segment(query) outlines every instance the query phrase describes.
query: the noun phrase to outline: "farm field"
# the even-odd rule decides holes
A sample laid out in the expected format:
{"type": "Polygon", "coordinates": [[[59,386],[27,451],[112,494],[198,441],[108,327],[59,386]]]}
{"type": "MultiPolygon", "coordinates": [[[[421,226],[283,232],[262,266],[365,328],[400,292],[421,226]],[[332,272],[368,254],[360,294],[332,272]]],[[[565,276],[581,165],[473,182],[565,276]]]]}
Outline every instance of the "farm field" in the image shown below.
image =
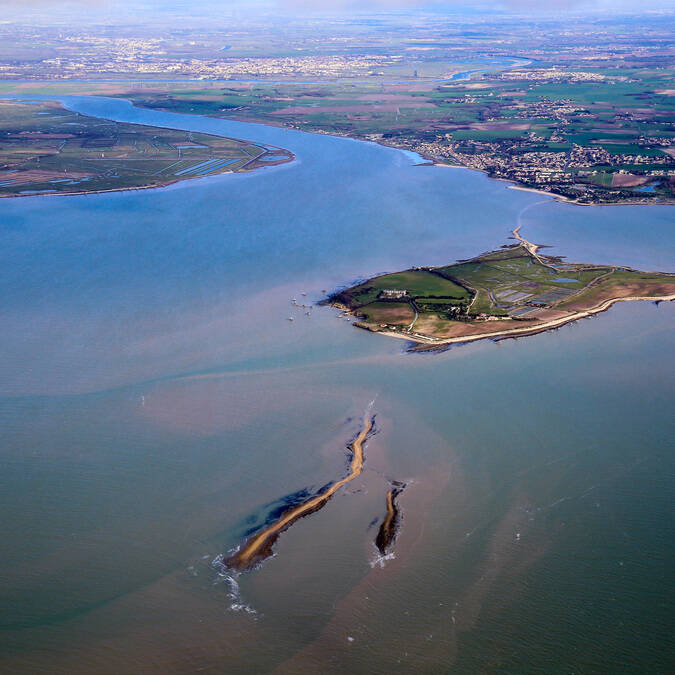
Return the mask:
{"type": "Polygon", "coordinates": [[[232,139],[190,132],[114,122],[73,113],[54,102],[0,101],[0,196],[18,196],[36,194],[65,194],[163,186],[181,180],[255,168],[263,161],[267,165],[289,160],[291,154],[276,148],[267,148],[232,139]]]}

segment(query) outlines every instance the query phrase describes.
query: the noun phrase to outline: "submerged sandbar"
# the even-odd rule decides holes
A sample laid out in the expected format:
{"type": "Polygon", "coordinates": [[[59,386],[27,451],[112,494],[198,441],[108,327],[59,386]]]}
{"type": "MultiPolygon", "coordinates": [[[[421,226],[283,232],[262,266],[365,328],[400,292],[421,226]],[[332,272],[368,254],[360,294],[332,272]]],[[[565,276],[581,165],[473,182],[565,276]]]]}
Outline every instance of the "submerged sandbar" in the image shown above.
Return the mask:
{"type": "Polygon", "coordinates": [[[384,556],[389,553],[395,540],[399,529],[400,513],[397,501],[398,496],[402,493],[405,488],[405,483],[394,482],[392,486],[388,491],[386,497],[386,512],[375,540],[375,544],[380,554],[384,556]]]}
{"type": "Polygon", "coordinates": [[[273,547],[280,534],[301,518],[317,511],[323,507],[337,491],[362,473],[364,462],[364,444],[374,427],[374,419],[366,414],[362,428],[354,440],[349,443],[348,447],[352,454],[350,466],[350,472],[346,477],[324,489],[301,504],[290,508],[275,522],[249,539],[231,556],[223,561],[226,567],[238,571],[250,569],[273,553],[273,547]]]}

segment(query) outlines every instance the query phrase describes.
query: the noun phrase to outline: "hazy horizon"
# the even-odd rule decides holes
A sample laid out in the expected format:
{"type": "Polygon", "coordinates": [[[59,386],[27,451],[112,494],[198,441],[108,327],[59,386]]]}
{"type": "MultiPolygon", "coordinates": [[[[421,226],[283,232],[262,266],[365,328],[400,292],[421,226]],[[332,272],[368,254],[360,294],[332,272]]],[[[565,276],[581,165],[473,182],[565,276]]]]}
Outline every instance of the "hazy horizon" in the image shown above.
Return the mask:
{"type": "Polygon", "coordinates": [[[128,21],[138,17],[162,20],[175,16],[192,18],[223,17],[245,13],[281,13],[315,15],[320,14],[357,15],[412,11],[422,11],[472,16],[483,14],[487,16],[493,15],[526,14],[551,17],[582,14],[598,15],[610,19],[618,14],[671,13],[675,8],[675,0],[649,0],[639,3],[635,0],[564,0],[553,7],[534,0],[482,0],[468,5],[464,2],[441,0],[234,0],[225,6],[215,0],[27,0],[6,0],[3,4],[4,16],[0,23],[50,18],[56,24],[73,19],[86,23],[128,21]]]}

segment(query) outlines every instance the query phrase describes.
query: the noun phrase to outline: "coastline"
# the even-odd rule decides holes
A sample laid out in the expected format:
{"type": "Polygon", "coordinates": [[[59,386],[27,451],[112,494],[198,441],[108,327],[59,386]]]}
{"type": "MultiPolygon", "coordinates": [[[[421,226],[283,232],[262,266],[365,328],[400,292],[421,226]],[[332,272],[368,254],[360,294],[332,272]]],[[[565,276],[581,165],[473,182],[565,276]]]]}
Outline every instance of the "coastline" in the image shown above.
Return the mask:
{"type": "MultiPolygon", "coordinates": [[[[508,189],[529,192],[549,197],[557,202],[579,206],[675,206],[675,200],[647,201],[631,201],[584,203],[555,193],[526,186],[507,178],[492,176],[485,170],[447,162],[420,152],[403,148],[377,140],[362,138],[357,135],[319,129],[305,129],[273,120],[257,118],[255,115],[238,118],[197,114],[196,117],[263,125],[274,128],[288,129],[305,133],[325,135],[367,143],[374,143],[382,147],[398,150],[402,152],[414,152],[426,161],[415,166],[435,166],[460,169],[479,172],[491,179],[508,183],[508,189]]],[[[202,178],[211,176],[197,176],[155,185],[72,192],[54,193],[16,194],[0,195],[0,198],[43,196],[66,196],[115,192],[121,192],[129,190],[161,188],[193,178],[202,178]]],[[[171,113],[174,111],[160,107],[156,108],[140,105],[137,99],[130,98],[126,99],[131,105],[139,109],[171,113]]],[[[296,159],[295,154],[284,148],[278,148],[290,154],[289,159],[269,164],[271,166],[291,162],[296,159]]],[[[223,172],[215,175],[245,172],[241,170],[223,172]]],[[[67,107],[60,96],[54,96],[52,100],[57,100],[67,107]]],[[[241,142],[245,139],[233,139],[241,142]]],[[[247,141],[255,145],[255,141],[247,141]]]]}
{"type": "MultiPolygon", "coordinates": [[[[182,180],[180,179],[159,184],[153,185],[135,186],[120,188],[101,189],[95,190],[67,192],[49,192],[39,191],[31,193],[27,192],[20,194],[0,194],[0,199],[10,199],[30,197],[65,197],[112,193],[115,192],[123,193],[124,192],[141,190],[162,189],[180,183],[201,178],[208,178],[214,176],[193,176],[182,180]]],[[[217,174],[217,176],[238,173],[233,171],[228,171],[217,174]]]]}
{"type": "MultiPolygon", "coordinates": [[[[11,199],[25,197],[58,197],[79,196],[93,194],[105,194],[141,190],[161,189],[188,181],[232,174],[249,173],[268,167],[274,167],[293,162],[297,159],[296,154],[285,148],[271,144],[261,144],[255,141],[251,141],[218,134],[212,134],[216,137],[253,145],[263,150],[260,155],[250,158],[247,162],[237,169],[220,171],[207,175],[199,175],[180,177],[152,184],[96,189],[80,189],[72,191],[51,191],[39,190],[20,193],[0,193],[0,199],[11,199]],[[261,161],[261,157],[271,154],[270,149],[280,151],[286,155],[280,159],[269,161],[261,161]]],[[[70,110],[63,98],[56,96],[46,99],[56,101],[67,110],[70,110]]],[[[17,98],[13,95],[0,95],[0,99],[10,99],[17,98]]],[[[181,131],[172,127],[161,127],[169,130],[181,131]]],[[[140,126],[152,126],[138,121],[140,126]]],[[[101,116],[102,120],[115,121],[101,116]]],[[[150,107],[142,109],[152,110],[150,107]]],[[[135,102],[131,101],[132,107],[135,102]]]]}
{"type": "Polygon", "coordinates": [[[274,167],[293,162],[296,158],[295,154],[289,151],[285,151],[290,155],[288,159],[283,160],[276,162],[268,162],[259,166],[249,169],[243,167],[238,170],[223,171],[215,174],[205,175],[189,176],[185,178],[181,178],[152,185],[144,185],[116,188],[74,191],[72,192],[48,192],[38,191],[33,193],[29,192],[21,194],[0,194],[0,199],[10,199],[30,197],[67,197],[100,194],[118,193],[141,190],[158,190],[195,180],[200,180],[213,178],[221,176],[248,173],[252,173],[262,169],[274,167]]]}
{"type": "MultiPolygon", "coordinates": [[[[491,176],[487,171],[458,164],[451,164],[420,153],[421,156],[428,161],[428,164],[422,164],[418,166],[436,166],[449,168],[462,169],[479,172],[485,175],[492,180],[508,183],[507,189],[509,189],[532,193],[548,197],[558,202],[577,206],[590,207],[613,206],[671,206],[675,205],[675,201],[669,201],[665,200],[644,202],[640,201],[631,201],[586,203],[575,200],[556,193],[523,185],[511,179],[500,177],[491,176]]],[[[386,147],[396,147],[383,144],[386,147]]]]}
{"type": "MultiPolygon", "coordinates": [[[[507,178],[492,176],[485,170],[447,162],[421,152],[400,147],[377,140],[368,139],[346,133],[316,129],[309,130],[271,120],[262,119],[252,116],[239,119],[234,118],[230,121],[243,121],[249,123],[262,124],[267,126],[298,131],[305,133],[325,135],[367,143],[374,143],[382,147],[398,150],[402,152],[414,152],[426,161],[415,165],[420,167],[433,166],[466,170],[481,173],[492,180],[508,183],[507,189],[529,192],[548,197],[558,202],[578,206],[671,206],[675,205],[675,200],[671,201],[666,200],[645,202],[639,201],[631,201],[584,203],[556,193],[531,187],[521,184],[514,180],[507,178]]],[[[221,119],[230,120],[230,118],[205,115],[214,119],[221,119]]],[[[140,104],[138,108],[143,108],[140,104]]]]}
{"type": "MultiPolygon", "coordinates": [[[[389,331],[369,331],[375,333],[408,341],[427,346],[443,347],[447,345],[473,342],[484,339],[505,339],[515,337],[526,337],[556,329],[565,325],[606,311],[615,303],[627,301],[647,301],[658,302],[675,301],[675,293],[664,296],[630,296],[605,300],[598,306],[577,312],[572,315],[551,320],[538,325],[508,330],[447,338],[433,338],[410,334],[410,335],[389,331]]],[[[361,325],[354,323],[357,328],[363,328],[370,330],[361,325]]]]}

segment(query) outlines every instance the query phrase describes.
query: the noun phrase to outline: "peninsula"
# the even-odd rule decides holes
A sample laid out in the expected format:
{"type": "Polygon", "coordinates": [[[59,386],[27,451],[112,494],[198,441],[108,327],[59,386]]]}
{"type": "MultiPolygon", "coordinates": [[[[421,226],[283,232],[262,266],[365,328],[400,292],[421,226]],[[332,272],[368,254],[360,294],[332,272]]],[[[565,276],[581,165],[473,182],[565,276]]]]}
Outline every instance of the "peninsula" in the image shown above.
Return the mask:
{"type": "Polygon", "coordinates": [[[158,187],[189,179],[225,173],[247,171],[293,160],[293,154],[281,148],[201,133],[111,121],[69,111],[55,101],[0,101],[0,197],[64,194],[78,194],[158,187]]]}
{"type": "Polygon", "coordinates": [[[533,335],[606,310],[616,302],[634,300],[666,301],[675,299],[675,273],[642,272],[627,267],[569,263],[558,257],[541,255],[539,246],[524,239],[517,228],[512,232],[516,243],[450,265],[437,267],[416,267],[400,272],[378,276],[331,295],[324,304],[331,304],[358,318],[352,325],[389,336],[408,340],[422,345],[439,346],[488,338],[495,339],[533,335]]]}

